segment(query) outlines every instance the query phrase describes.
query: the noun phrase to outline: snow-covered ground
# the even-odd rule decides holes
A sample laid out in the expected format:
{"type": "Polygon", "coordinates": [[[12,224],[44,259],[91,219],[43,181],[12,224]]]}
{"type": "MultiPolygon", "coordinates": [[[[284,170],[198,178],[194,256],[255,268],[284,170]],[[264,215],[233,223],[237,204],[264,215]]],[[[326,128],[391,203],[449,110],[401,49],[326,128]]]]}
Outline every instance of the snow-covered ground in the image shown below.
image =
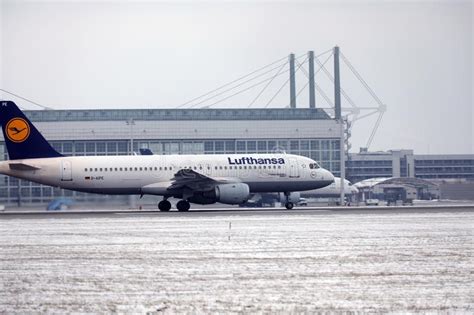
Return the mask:
{"type": "Polygon", "coordinates": [[[457,212],[356,214],[352,213],[236,215],[201,216],[177,214],[173,216],[147,215],[118,215],[73,217],[67,216],[37,218],[0,218],[0,313],[10,314],[15,313],[153,313],[311,313],[320,311],[407,312],[453,312],[468,313],[474,311],[473,212],[457,212]]]}

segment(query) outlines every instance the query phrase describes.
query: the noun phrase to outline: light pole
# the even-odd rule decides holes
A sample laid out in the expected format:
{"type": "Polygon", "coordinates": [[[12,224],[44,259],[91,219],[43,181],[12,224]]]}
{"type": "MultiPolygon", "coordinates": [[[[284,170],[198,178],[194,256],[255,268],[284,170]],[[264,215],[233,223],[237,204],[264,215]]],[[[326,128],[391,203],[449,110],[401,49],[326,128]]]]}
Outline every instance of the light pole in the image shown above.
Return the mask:
{"type": "MultiPolygon", "coordinates": [[[[130,126],[130,143],[129,154],[132,155],[133,155],[133,127],[135,124],[135,122],[133,118],[131,118],[125,121],[128,126],[130,126]]],[[[131,208],[135,208],[136,206],[136,201],[134,195],[129,195],[129,207],[131,208]]]]}

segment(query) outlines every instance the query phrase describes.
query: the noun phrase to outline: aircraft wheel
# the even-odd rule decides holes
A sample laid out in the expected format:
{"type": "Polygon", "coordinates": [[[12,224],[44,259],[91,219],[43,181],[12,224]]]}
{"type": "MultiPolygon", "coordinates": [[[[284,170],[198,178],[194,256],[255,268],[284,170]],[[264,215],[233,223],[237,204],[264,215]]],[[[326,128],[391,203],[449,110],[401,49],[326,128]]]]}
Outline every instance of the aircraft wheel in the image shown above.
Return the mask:
{"type": "Polygon", "coordinates": [[[176,205],[177,209],[182,212],[183,211],[188,211],[190,208],[190,203],[188,201],[184,200],[180,200],[176,205]]]}
{"type": "Polygon", "coordinates": [[[167,200],[163,200],[158,203],[158,207],[160,211],[169,211],[171,208],[171,203],[167,200]]]}
{"type": "Polygon", "coordinates": [[[294,205],[292,202],[286,202],[285,205],[286,209],[290,210],[293,209],[294,205]]]}

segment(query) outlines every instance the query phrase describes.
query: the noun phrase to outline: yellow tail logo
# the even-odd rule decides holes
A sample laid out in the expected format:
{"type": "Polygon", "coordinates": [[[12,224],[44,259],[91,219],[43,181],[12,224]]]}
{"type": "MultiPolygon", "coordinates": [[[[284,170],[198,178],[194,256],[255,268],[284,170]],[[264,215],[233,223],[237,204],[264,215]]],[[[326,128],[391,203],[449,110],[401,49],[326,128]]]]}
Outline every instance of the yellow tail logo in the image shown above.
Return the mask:
{"type": "Polygon", "coordinates": [[[24,141],[29,137],[30,133],[30,127],[26,120],[25,120],[21,118],[13,118],[6,124],[5,131],[6,136],[7,135],[8,139],[12,141],[13,142],[20,143],[24,141]]]}

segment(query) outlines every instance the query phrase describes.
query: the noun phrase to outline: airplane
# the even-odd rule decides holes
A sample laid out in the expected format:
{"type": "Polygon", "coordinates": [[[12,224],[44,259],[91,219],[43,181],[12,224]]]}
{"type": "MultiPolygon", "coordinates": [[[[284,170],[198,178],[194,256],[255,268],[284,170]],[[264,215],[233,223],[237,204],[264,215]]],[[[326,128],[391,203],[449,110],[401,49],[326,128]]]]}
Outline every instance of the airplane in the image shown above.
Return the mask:
{"type": "MultiPolygon", "coordinates": [[[[276,194],[272,193],[258,194],[251,194],[251,197],[244,203],[240,206],[260,207],[265,204],[272,205],[275,201],[280,202],[285,202],[287,199],[294,204],[300,204],[306,198],[340,198],[341,181],[341,177],[334,177],[334,181],[330,185],[317,189],[309,190],[301,192],[291,192],[288,197],[280,193],[276,194]]],[[[349,200],[360,191],[348,180],[344,178],[344,196],[349,200]]],[[[153,155],[154,153],[148,148],[140,148],[139,151],[141,155],[153,155]]]]}
{"type": "Polygon", "coordinates": [[[168,211],[172,208],[168,198],[172,197],[181,199],[176,206],[178,211],[189,211],[190,203],[203,204],[221,203],[226,204],[240,204],[248,200],[251,193],[262,192],[283,192],[286,197],[285,208],[292,209],[294,204],[289,198],[291,192],[321,188],[331,184],[334,180],[332,173],[321,167],[313,160],[302,156],[287,154],[240,154],[192,155],[140,155],[118,156],[63,156],[53,148],[17,106],[13,101],[0,101],[0,120],[7,150],[10,160],[0,162],[0,173],[42,184],[75,191],[102,194],[137,195],[155,195],[164,197],[158,204],[159,211],[168,211]]]}
{"type": "MultiPolygon", "coordinates": [[[[324,187],[316,189],[299,192],[291,192],[288,198],[283,193],[265,193],[252,195],[250,199],[240,206],[257,207],[261,207],[265,205],[271,205],[277,202],[285,202],[286,198],[295,204],[301,204],[302,201],[307,201],[307,198],[325,198],[336,199],[340,198],[340,192],[341,184],[340,177],[335,177],[334,182],[324,187]]],[[[346,179],[344,181],[344,195],[349,201],[359,191],[351,182],[346,179]]],[[[143,152],[141,148],[139,152],[143,152]]]]}
{"type": "MultiPolygon", "coordinates": [[[[310,190],[301,192],[301,196],[305,197],[322,198],[340,198],[341,181],[341,177],[335,177],[334,182],[327,186],[314,190],[310,190]]],[[[360,192],[349,180],[345,179],[344,178],[344,196],[349,197],[360,192]]]]}

